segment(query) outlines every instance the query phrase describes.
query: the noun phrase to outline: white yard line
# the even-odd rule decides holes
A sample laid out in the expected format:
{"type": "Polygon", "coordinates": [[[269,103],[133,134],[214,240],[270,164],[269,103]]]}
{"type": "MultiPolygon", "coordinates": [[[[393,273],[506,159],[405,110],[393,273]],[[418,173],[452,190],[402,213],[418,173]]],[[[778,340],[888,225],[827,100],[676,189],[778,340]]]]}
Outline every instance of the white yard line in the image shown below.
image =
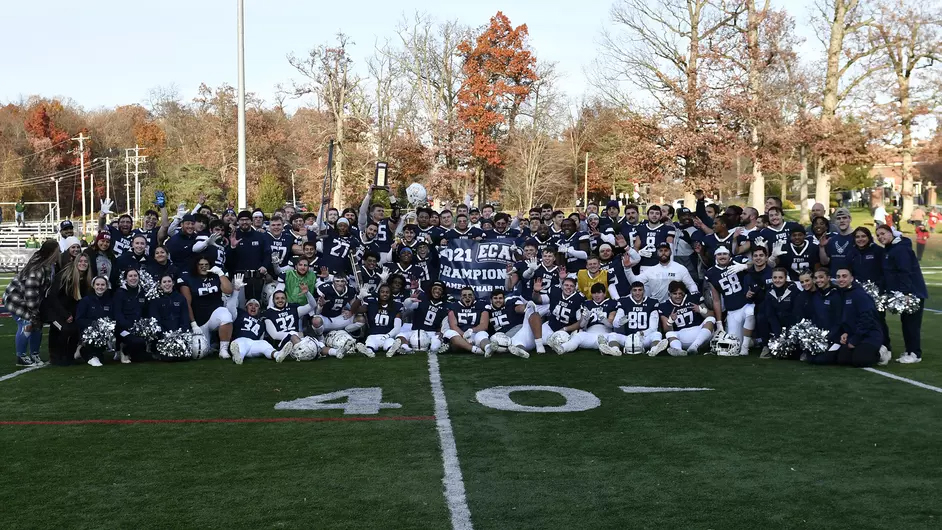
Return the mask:
{"type": "Polygon", "coordinates": [[[458,458],[457,450],[440,373],[438,358],[435,353],[428,352],[429,375],[434,402],[435,417],[440,441],[444,471],[443,481],[446,501],[451,515],[452,529],[457,530],[469,530],[473,528],[462,475],[458,458]]]}
{"type": "Polygon", "coordinates": [[[873,373],[892,379],[907,383],[917,387],[932,391],[939,393],[942,393],[942,388],[937,387],[923,383],[887,372],[868,367],[863,369],[866,371],[873,373]]]}
{"type": "Polygon", "coordinates": [[[5,375],[0,378],[0,382],[8,380],[31,371],[34,371],[48,366],[48,364],[44,364],[43,366],[35,366],[16,371],[5,375]]]}

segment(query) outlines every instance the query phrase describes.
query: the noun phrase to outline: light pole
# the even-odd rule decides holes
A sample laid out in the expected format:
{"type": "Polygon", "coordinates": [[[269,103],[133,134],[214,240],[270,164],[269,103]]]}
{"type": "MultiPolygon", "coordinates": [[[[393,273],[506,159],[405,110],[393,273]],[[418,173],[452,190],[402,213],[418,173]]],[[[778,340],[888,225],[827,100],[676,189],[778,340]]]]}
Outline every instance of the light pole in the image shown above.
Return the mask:
{"type": "Polygon", "coordinates": [[[59,182],[62,177],[56,178],[54,177],[50,179],[55,183],[56,191],[56,212],[55,221],[57,225],[61,220],[61,212],[59,198],[59,182]]]}
{"type": "Polygon", "coordinates": [[[238,196],[238,207],[241,211],[246,208],[247,201],[246,182],[246,167],[245,110],[244,53],[244,0],[238,0],[238,21],[237,25],[238,35],[238,93],[237,130],[238,150],[237,154],[238,170],[237,182],[238,196]]]}

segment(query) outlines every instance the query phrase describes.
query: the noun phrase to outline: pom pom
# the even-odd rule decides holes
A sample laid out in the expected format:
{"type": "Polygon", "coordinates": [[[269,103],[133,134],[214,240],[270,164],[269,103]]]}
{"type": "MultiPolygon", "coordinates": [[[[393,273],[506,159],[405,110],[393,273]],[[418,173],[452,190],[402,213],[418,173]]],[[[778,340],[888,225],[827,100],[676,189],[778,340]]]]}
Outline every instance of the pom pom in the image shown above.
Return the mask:
{"type": "Polygon", "coordinates": [[[885,303],[885,296],[880,291],[879,287],[873,282],[868,280],[868,281],[862,284],[862,288],[872,297],[878,311],[883,312],[886,310],[885,303]]]}
{"type": "MultiPolygon", "coordinates": [[[[159,284],[146,270],[140,269],[138,271],[140,280],[139,281],[139,287],[141,292],[148,301],[153,300],[159,297],[161,293],[159,288],[159,284]]],[[[121,288],[127,288],[127,283],[125,278],[122,278],[120,284],[121,288]]]]}
{"type": "Polygon", "coordinates": [[[158,321],[154,318],[142,318],[135,322],[129,331],[133,334],[147,341],[155,340],[160,336],[161,330],[158,321]]]}
{"type": "Polygon", "coordinates": [[[788,358],[799,352],[814,356],[827,350],[830,345],[827,336],[828,332],[815,326],[809,320],[804,319],[769,341],[769,350],[772,355],[779,358],[788,358]]]}
{"type": "Polygon", "coordinates": [[[904,294],[899,291],[893,291],[886,296],[885,305],[886,309],[895,314],[903,313],[908,314],[916,313],[921,308],[921,300],[916,296],[909,294],[904,294]]]}
{"type": "Polygon", "coordinates": [[[114,333],[115,327],[115,321],[109,318],[100,318],[91,325],[85,328],[82,333],[82,343],[95,348],[114,349],[115,343],[115,337],[114,333]]]}
{"type": "Polygon", "coordinates": [[[768,345],[771,355],[777,358],[786,358],[791,357],[794,353],[794,348],[792,343],[788,339],[786,331],[781,334],[769,340],[768,345]]]}
{"type": "Polygon", "coordinates": [[[173,330],[165,333],[163,337],[157,341],[156,348],[158,357],[163,360],[183,360],[192,358],[190,345],[191,335],[190,331],[173,330]]]}

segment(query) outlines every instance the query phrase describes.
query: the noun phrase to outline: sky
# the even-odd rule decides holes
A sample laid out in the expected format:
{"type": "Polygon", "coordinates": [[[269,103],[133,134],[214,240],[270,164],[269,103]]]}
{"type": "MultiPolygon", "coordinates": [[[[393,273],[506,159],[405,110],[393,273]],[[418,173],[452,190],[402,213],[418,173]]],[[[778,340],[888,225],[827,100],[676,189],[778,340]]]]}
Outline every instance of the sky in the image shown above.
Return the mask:
{"type": "MultiPolygon", "coordinates": [[[[237,0],[143,1],[97,0],[79,3],[56,0],[8,3],[4,8],[0,45],[6,52],[0,56],[0,105],[33,96],[69,98],[86,109],[137,103],[146,105],[153,88],[174,86],[186,102],[194,97],[201,82],[213,87],[237,83],[237,0]]],[[[425,12],[440,20],[456,19],[472,27],[482,26],[500,9],[516,25],[527,23],[531,45],[539,59],[556,62],[562,91],[577,98],[590,90],[585,73],[597,57],[601,32],[609,25],[609,11],[614,0],[511,0],[497,1],[413,0],[406,2],[367,0],[340,2],[285,0],[245,0],[245,61],[246,89],[273,103],[278,83],[288,86],[297,76],[285,57],[291,51],[300,56],[316,45],[330,41],[339,30],[351,36],[355,44],[352,51],[355,62],[362,67],[377,43],[395,37],[395,27],[404,15],[425,12]]],[[[797,33],[806,40],[802,54],[813,55],[817,44],[808,27],[810,0],[773,0],[773,5],[786,8],[797,20],[797,33]]]]}

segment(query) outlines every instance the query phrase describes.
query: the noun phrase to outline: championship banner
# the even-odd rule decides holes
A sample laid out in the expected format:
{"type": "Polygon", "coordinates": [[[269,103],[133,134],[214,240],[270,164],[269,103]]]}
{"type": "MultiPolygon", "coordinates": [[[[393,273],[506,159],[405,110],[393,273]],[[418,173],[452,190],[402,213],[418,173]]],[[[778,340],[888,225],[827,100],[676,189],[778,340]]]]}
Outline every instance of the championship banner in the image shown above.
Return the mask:
{"type": "Polygon", "coordinates": [[[486,297],[494,288],[503,288],[507,277],[507,265],[514,262],[514,244],[509,242],[479,242],[471,240],[452,240],[447,247],[440,250],[440,278],[446,285],[450,294],[458,296],[462,287],[471,286],[479,298],[486,297]]]}

